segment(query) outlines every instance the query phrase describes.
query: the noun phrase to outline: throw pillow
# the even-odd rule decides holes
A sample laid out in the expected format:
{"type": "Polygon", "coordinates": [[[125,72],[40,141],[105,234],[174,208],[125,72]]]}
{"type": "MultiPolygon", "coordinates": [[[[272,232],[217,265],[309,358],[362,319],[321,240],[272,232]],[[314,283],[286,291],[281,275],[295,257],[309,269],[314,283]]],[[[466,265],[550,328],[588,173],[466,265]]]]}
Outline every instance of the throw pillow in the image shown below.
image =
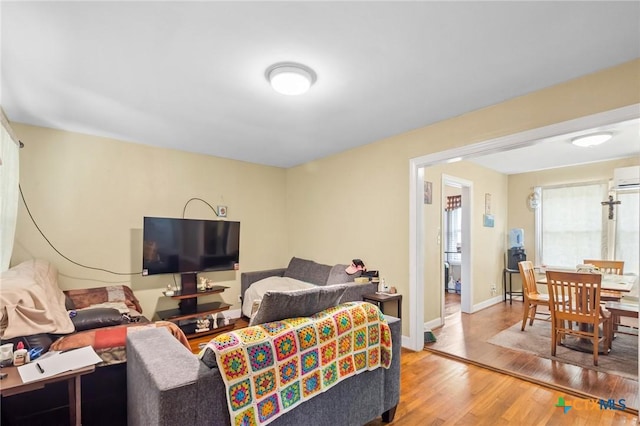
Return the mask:
{"type": "Polygon", "coordinates": [[[345,285],[333,285],[301,290],[276,292],[266,292],[255,315],[250,321],[249,326],[290,318],[303,317],[307,317],[325,309],[338,305],[346,289],[345,285]]]}
{"type": "Polygon", "coordinates": [[[84,310],[70,311],[76,314],[70,317],[75,327],[76,331],[80,331],[85,330],[105,327],[122,324],[124,319],[118,309],[108,308],[93,308],[84,310]]]}
{"type": "Polygon", "coordinates": [[[328,265],[320,264],[310,260],[293,257],[284,273],[284,277],[287,277],[318,285],[326,285],[330,273],[331,267],[328,265]]]}

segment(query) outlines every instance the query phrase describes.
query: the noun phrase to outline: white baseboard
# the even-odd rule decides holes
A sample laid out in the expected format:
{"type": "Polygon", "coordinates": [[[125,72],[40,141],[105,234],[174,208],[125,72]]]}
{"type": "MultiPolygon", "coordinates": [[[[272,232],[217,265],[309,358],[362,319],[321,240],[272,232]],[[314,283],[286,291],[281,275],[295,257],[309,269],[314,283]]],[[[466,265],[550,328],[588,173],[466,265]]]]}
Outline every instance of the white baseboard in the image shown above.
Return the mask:
{"type": "Polygon", "coordinates": [[[443,323],[442,318],[437,318],[435,319],[427,322],[423,324],[423,331],[430,331],[443,325],[443,323]]]}
{"type": "MultiPolygon", "coordinates": [[[[434,329],[443,325],[441,317],[428,322],[424,323],[423,328],[423,332],[430,331],[434,329]]],[[[413,350],[408,336],[401,335],[401,343],[402,347],[413,350]]]]}
{"type": "Polygon", "coordinates": [[[410,344],[409,337],[407,336],[402,335],[401,338],[401,346],[408,349],[412,349],[410,344]]]}
{"type": "Polygon", "coordinates": [[[486,300],[479,304],[475,305],[474,304],[472,308],[472,312],[476,312],[494,305],[503,302],[503,295],[499,295],[487,300],[486,300]]]}

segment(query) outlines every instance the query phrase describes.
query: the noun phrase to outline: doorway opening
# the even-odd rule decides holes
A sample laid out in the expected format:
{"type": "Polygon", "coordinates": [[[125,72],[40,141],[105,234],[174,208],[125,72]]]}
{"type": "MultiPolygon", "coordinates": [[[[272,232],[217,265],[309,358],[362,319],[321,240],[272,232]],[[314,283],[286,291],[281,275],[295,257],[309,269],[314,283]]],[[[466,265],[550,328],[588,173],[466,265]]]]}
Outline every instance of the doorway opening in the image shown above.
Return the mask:
{"type": "Polygon", "coordinates": [[[466,313],[471,313],[472,288],[471,259],[471,207],[473,203],[473,182],[461,178],[448,175],[442,175],[442,184],[441,217],[442,223],[441,228],[444,232],[440,247],[444,260],[442,264],[444,281],[441,312],[441,323],[444,324],[448,311],[466,313]],[[455,306],[456,299],[459,306],[455,306]]]}
{"type": "MultiPolygon", "coordinates": [[[[410,159],[410,192],[409,209],[410,213],[409,244],[409,336],[403,339],[403,345],[413,350],[422,350],[424,343],[424,326],[438,327],[443,312],[425,312],[425,275],[434,276],[434,272],[441,277],[437,280],[427,280],[437,286],[440,295],[444,278],[443,267],[438,273],[434,270],[425,271],[425,246],[424,235],[426,225],[422,219],[424,216],[423,195],[425,168],[432,166],[514,149],[534,145],[547,138],[595,127],[638,118],[638,104],[584,117],[478,143],[410,159]],[[430,317],[439,319],[429,321],[430,317]]],[[[471,233],[468,233],[467,247],[471,248],[471,233]]],[[[474,310],[469,293],[469,301],[470,313],[474,310]]],[[[465,303],[463,290],[461,297],[461,305],[465,303]]],[[[472,290],[471,276],[469,276],[469,285],[472,290]]],[[[463,283],[466,276],[462,275],[463,283]]]]}
{"type": "Polygon", "coordinates": [[[443,299],[444,303],[442,319],[442,323],[445,324],[451,319],[457,318],[461,312],[462,274],[462,252],[461,248],[462,244],[462,201],[461,203],[462,192],[459,187],[444,184],[444,189],[442,193],[441,212],[443,224],[441,228],[443,230],[442,235],[443,262],[444,274],[444,295],[443,299]]]}

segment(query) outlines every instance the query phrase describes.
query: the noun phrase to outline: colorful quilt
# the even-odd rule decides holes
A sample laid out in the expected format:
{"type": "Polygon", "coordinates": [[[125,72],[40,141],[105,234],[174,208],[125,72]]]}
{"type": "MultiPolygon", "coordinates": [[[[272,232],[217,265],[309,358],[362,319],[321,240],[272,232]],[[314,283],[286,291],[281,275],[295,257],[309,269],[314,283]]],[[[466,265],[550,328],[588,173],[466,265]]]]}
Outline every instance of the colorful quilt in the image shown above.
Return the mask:
{"type": "Polygon", "coordinates": [[[207,347],[213,350],[225,385],[231,424],[244,426],[265,425],[307,400],[331,388],[342,380],[354,375],[380,367],[389,368],[392,354],[390,326],[376,305],[363,302],[348,302],[307,317],[295,318],[258,325],[218,335],[209,342],[201,352],[202,356],[207,347]]]}

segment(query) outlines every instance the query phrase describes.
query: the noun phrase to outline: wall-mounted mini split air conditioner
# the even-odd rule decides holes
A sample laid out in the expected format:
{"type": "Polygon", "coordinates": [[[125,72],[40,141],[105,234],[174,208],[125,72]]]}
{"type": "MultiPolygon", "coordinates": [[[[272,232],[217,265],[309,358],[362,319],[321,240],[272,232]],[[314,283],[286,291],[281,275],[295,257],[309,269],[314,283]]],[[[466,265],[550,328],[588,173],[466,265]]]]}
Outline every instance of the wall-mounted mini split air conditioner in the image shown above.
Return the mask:
{"type": "Polygon", "coordinates": [[[614,169],[614,185],[616,189],[635,188],[640,187],[640,166],[634,166],[630,167],[626,167],[614,169]]]}

